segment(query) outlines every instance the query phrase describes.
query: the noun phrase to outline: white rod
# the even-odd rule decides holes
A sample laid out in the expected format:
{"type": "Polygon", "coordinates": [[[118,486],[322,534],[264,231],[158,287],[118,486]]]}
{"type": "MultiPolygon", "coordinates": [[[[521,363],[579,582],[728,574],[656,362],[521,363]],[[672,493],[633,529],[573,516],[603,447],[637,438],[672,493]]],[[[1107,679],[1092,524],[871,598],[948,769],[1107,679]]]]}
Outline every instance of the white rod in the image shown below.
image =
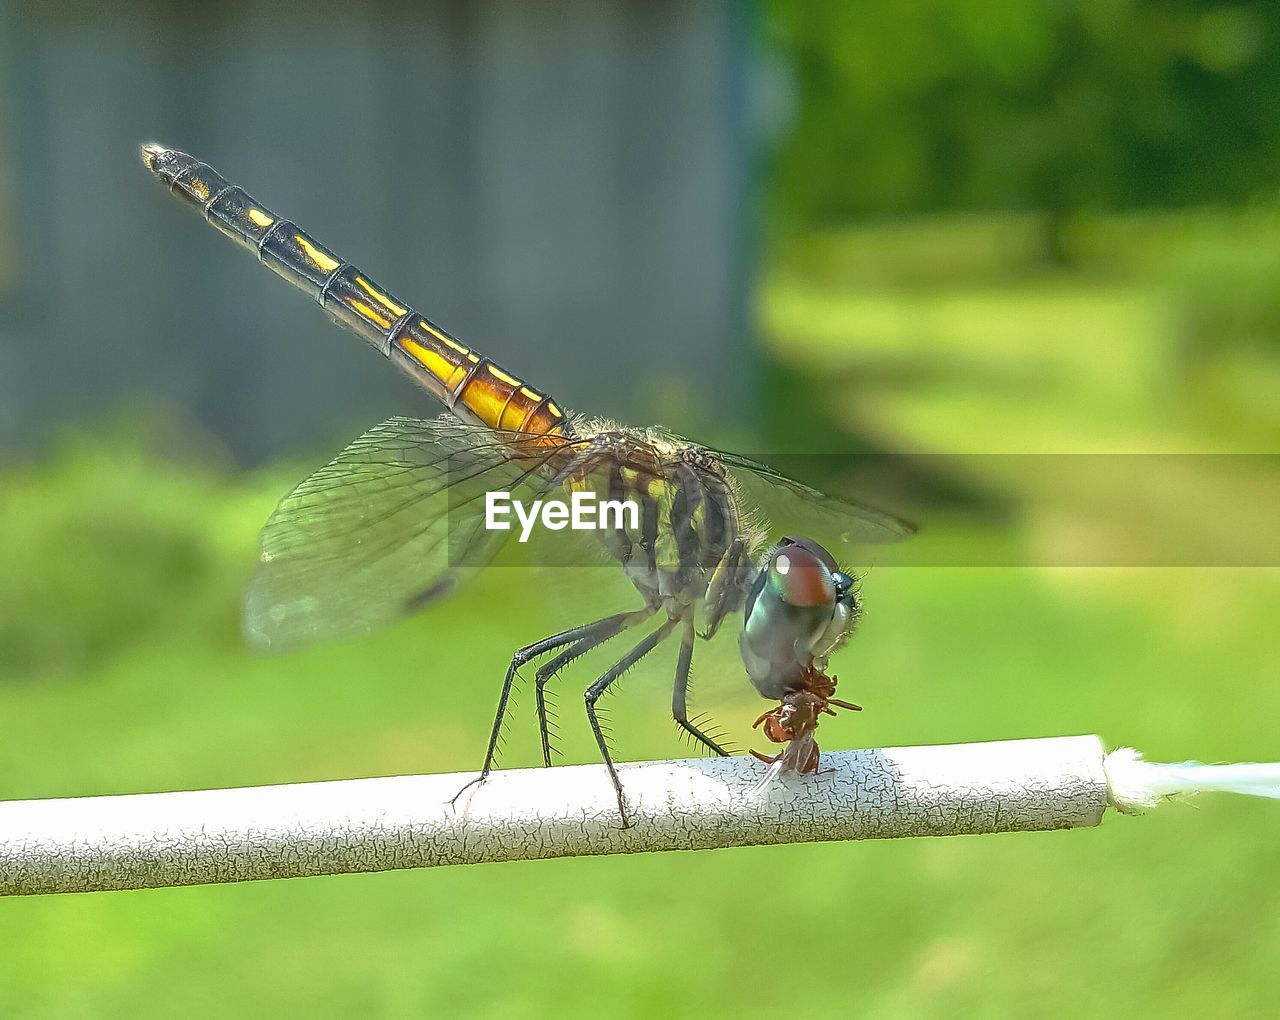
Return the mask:
{"type": "Polygon", "coordinates": [[[712,848],[774,843],[1055,829],[1098,825],[1109,799],[1103,747],[1094,735],[985,743],[823,753],[823,774],[785,778],[757,790],[764,766],[750,758],[629,763],[619,767],[634,825],[622,830],[606,772],[599,765],[501,771],[459,798],[456,810],[448,801],[474,774],[410,776],[235,789],[0,803],[0,894],[14,895],[172,886],[593,854],[712,848]]]}

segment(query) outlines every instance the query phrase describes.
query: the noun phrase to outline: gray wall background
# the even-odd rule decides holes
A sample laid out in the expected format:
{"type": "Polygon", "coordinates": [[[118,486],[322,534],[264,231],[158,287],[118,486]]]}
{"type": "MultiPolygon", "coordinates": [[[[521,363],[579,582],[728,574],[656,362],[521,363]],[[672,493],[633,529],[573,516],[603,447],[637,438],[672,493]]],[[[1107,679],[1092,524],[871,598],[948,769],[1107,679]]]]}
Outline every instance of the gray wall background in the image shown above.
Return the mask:
{"type": "Polygon", "coordinates": [[[88,423],[148,392],[185,408],[249,462],[290,450],[320,447],[393,413],[435,414],[438,410],[373,353],[165,195],[137,163],[136,143],[153,138],[204,159],[477,348],[573,408],[699,431],[740,411],[749,376],[747,169],[751,161],[743,116],[750,16],[728,0],[553,0],[350,4],[325,0],[293,8],[257,0],[202,4],[41,5],[0,0],[0,442],[33,449],[60,423],[88,423]]]}

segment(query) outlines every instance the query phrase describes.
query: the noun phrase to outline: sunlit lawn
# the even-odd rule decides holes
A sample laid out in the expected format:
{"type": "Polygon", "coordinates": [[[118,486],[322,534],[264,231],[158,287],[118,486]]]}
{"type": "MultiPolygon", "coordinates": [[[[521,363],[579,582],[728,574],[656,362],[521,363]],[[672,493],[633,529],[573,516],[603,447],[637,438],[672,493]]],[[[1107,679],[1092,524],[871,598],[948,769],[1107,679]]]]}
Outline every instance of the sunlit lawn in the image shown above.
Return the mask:
{"type": "MultiPolygon", "coordinates": [[[[1098,831],[583,859],[220,887],[0,901],[0,1016],[355,1014],[509,1017],[760,1014],[853,1015],[1267,1015],[1275,1009],[1273,962],[1280,954],[1280,810],[1273,803],[1208,800],[1134,819],[1110,816],[1098,831]]],[[[41,468],[6,471],[0,487],[0,799],[254,784],[468,768],[478,765],[507,648],[598,613],[604,596],[629,606],[625,585],[562,573],[532,593],[523,577],[501,569],[421,617],[370,638],[274,659],[243,651],[237,633],[237,594],[252,563],[255,530],[297,468],[234,479],[205,468],[178,469],[112,442],[75,445],[41,468]]],[[[823,727],[830,747],[1096,732],[1161,759],[1275,759],[1280,591],[1274,570],[876,569],[866,576],[867,621],[835,669],[867,711],[823,727]]],[[[797,367],[931,352],[947,371],[937,385],[875,391],[849,421],[933,449],[1261,449],[1272,434],[1265,410],[1226,416],[1212,400],[1182,415],[1167,409],[1170,299],[1158,280],[1084,273],[855,287],[838,275],[801,284],[792,273],[775,276],[765,302],[774,351],[797,367]]],[[[624,757],[687,754],[665,717],[670,660],[633,674],[610,708],[624,757]]],[[[731,638],[701,664],[701,699],[743,743],[758,704],[740,688],[731,638]]],[[[568,760],[592,758],[579,701],[593,664],[560,680],[560,715],[568,760]]],[[[531,705],[522,698],[512,723],[508,764],[535,763],[531,705]]]]}

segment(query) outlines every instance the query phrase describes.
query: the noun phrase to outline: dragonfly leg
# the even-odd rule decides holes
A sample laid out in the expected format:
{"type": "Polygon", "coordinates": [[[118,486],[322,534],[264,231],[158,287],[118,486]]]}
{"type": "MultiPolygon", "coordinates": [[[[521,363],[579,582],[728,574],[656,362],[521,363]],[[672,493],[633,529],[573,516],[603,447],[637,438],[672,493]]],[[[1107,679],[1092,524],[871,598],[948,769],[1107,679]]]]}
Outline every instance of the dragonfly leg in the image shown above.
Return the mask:
{"type": "Polygon", "coordinates": [[[593,629],[620,619],[626,619],[634,614],[624,613],[572,628],[518,649],[513,656],[505,676],[482,769],[479,775],[465,784],[451,800],[455,805],[458,798],[468,789],[483,782],[492,771],[507,707],[514,682],[519,670],[522,666],[546,653],[580,640],[593,629]]]}
{"type": "Polygon", "coordinates": [[[667,637],[679,621],[680,617],[669,617],[664,623],[643,639],[599,678],[584,694],[586,713],[616,794],[624,829],[631,824],[626,809],[621,784],[596,713],[596,703],[608,688],[667,637]]]}
{"type": "Polygon", "coordinates": [[[717,631],[726,614],[739,606],[753,569],[745,541],[740,536],[732,542],[713,572],[705,597],[704,631],[701,636],[709,640],[717,631]]]}
{"type": "Polygon", "coordinates": [[[551,767],[551,751],[545,693],[546,684],[567,666],[581,656],[610,640],[624,630],[649,618],[655,610],[647,608],[636,612],[619,614],[601,620],[589,626],[589,630],[568,648],[541,666],[535,674],[535,699],[541,745],[546,767],[551,767]]]}
{"type": "Polygon", "coordinates": [[[694,622],[691,615],[686,617],[673,690],[672,710],[674,719],[679,726],[707,748],[720,756],[729,756],[730,752],[724,748],[700,729],[696,723],[689,719],[687,702],[695,635],[694,622]]]}

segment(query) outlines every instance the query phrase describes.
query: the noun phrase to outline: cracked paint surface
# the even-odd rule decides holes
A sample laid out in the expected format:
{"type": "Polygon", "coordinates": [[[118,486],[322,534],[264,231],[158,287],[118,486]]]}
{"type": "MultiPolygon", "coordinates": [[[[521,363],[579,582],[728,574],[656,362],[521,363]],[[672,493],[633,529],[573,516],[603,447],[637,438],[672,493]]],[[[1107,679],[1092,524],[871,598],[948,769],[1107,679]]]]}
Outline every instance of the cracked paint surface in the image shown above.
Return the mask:
{"type": "Polygon", "coordinates": [[[622,830],[605,770],[597,765],[499,771],[450,806],[448,802],[473,774],[411,776],[224,790],[0,803],[0,895],[157,887],[580,855],[702,849],[777,843],[1044,830],[1097,825],[1108,802],[1102,744],[1096,736],[823,753],[822,773],[781,779],[759,793],[763,765],[750,758],[630,763],[619,767],[634,825],[622,830]]]}

